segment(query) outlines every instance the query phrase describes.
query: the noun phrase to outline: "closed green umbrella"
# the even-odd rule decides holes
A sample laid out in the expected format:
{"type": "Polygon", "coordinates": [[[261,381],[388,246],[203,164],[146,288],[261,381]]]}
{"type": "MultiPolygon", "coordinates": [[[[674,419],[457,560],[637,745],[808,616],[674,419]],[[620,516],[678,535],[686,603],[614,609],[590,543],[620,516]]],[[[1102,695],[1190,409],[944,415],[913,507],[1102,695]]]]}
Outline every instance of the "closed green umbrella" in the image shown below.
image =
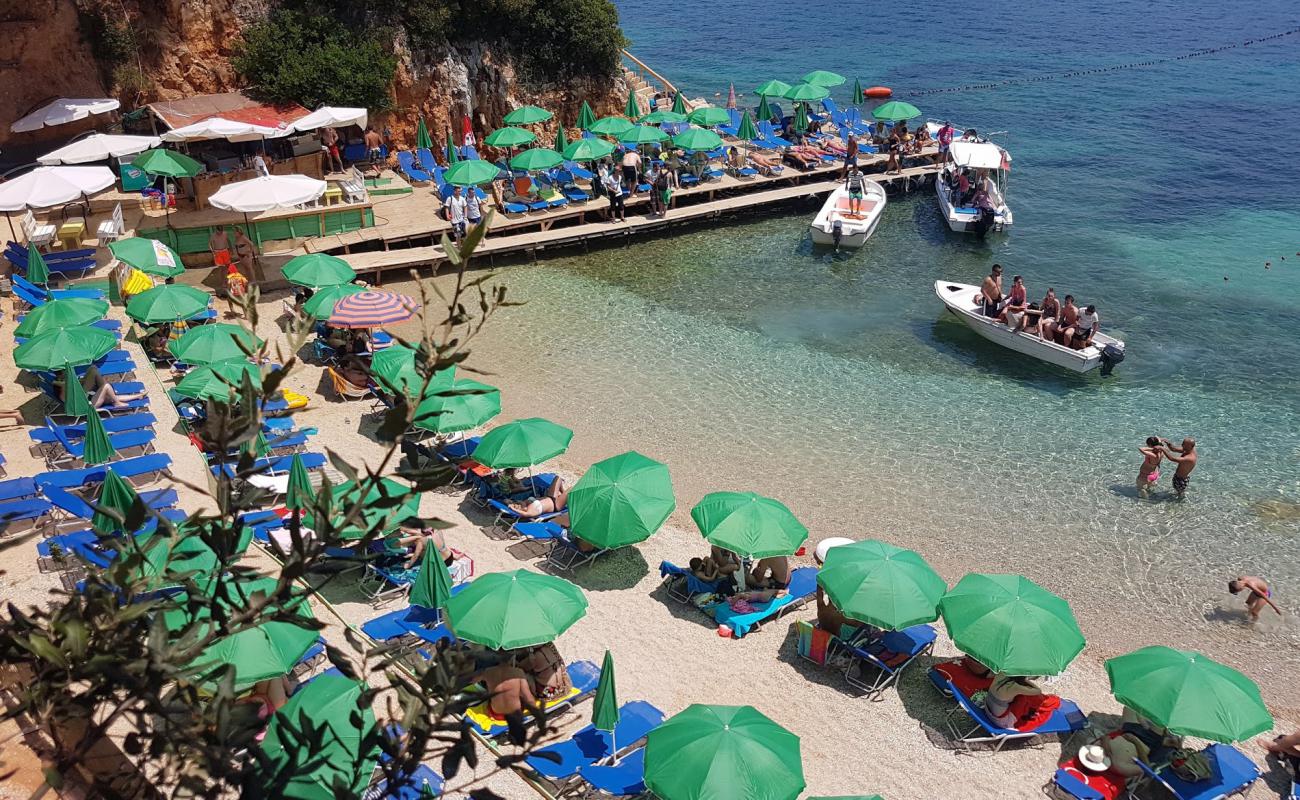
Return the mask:
{"type": "Polygon", "coordinates": [[[118,260],[148,274],[166,278],[178,276],[184,272],[185,268],[179,255],[164,243],[153,239],[138,237],[130,237],[110,243],[108,248],[118,260]]]}
{"type": "Polygon", "coordinates": [[[648,125],[656,125],[666,123],[682,123],[686,121],[686,115],[669,110],[660,110],[648,114],[642,117],[638,121],[639,124],[648,125]]]}
{"type": "Polygon", "coordinates": [[[596,117],[593,110],[588,101],[583,100],[577,119],[577,128],[584,130],[589,130],[592,125],[596,122],[596,117]]]}
{"type": "Polygon", "coordinates": [[[1258,686],[1244,674],[1198,653],[1159,646],[1149,646],[1107,661],[1106,666],[1113,694],[1119,702],[1176,734],[1197,737],[1225,743],[1243,741],[1271,729],[1275,723],[1262,699],[1258,686]]]}
{"type": "Polygon", "coordinates": [[[629,96],[625,107],[624,116],[631,120],[636,119],[641,116],[641,108],[634,90],[629,96]]]}
{"type": "Polygon", "coordinates": [[[905,121],[922,115],[920,110],[910,103],[895,100],[887,102],[873,110],[872,115],[874,119],[887,122],[905,121]]]}
{"type": "Polygon", "coordinates": [[[33,337],[15,349],[13,353],[15,365],[23,369],[38,371],[57,371],[65,367],[87,365],[101,358],[117,346],[116,336],[106,330],[87,326],[50,330],[33,337]]]}
{"type": "Polygon", "coordinates": [[[712,544],[745,556],[756,558],[793,554],[807,538],[808,531],[785,505],[774,499],[765,497],[752,492],[716,492],[705,496],[692,510],[691,515],[706,540],[712,544]]]}
{"type": "Polygon", "coordinates": [[[430,133],[423,117],[421,115],[418,119],[416,135],[416,147],[426,149],[432,150],[433,146],[433,142],[430,133]]]}
{"type": "Polygon", "coordinates": [[[806,786],[802,767],[799,737],[779,725],[753,707],[693,704],[651,731],[646,738],[644,779],[647,787],[658,800],[795,800],[806,786]]]}
{"type": "Polygon", "coordinates": [[[860,105],[864,103],[866,99],[860,80],[855,79],[854,87],[853,100],[853,105],[860,105]]]}
{"type": "Polygon", "coordinates": [[[775,79],[768,81],[757,88],[754,92],[762,97],[777,96],[784,96],[787,91],[791,88],[790,84],[775,79]]]}
{"type": "Polygon", "coordinates": [[[801,80],[805,83],[825,87],[832,87],[841,85],[846,82],[846,78],[836,73],[824,70],[815,70],[804,75],[801,80]]]}
{"type": "MultiPolygon", "coordinates": [[[[771,120],[775,114],[768,102],[766,97],[763,97],[758,108],[756,110],[756,116],[761,121],[771,120]]],[[[739,137],[742,138],[754,138],[752,137],[739,137]]]]}
{"type": "Polygon", "coordinates": [[[486,423],[501,413],[500,390],[495,387],[469,379],[456,379],[451,384],[432,387],[418,406],[413,423],[415,427],[443,435],[470,430],[486,423]]]}
{"type": "Polygon", "coordinates": [[[659,128],[648,125],[638,125],[629,129],[618,137],[621,143],[639,145],[667,141],[670,137],[659,128]]]}
{"type": "Polygon", "coordinates": [[[829,96],[829,90],[822,86],[806,83],[803,83],[793,86],[782,95],[786,98],[798,102],[811,102],[821,100],[829,96]]]}
{"type": "Polygon", "coordinates": [[[562,153],[568,145],[568,141],[563,127],[557,127],[556,135],[553,148],[557,153],[562,153]]]}
{"type": "Polygon", "coordinates": [[[445,156],[448,166],[454,165],[460,161],[458,151],[452,138],[450,127],[446,131],[446,137],[445,156]]]}
{"type": "Polygon", "coordinates": [[[596,121],[589,129],[593,134],[617,137],[633,127],[633,123],[623,117],[607,116],[596,121]]]}
{"type": "Polygon", "coordinates": [[[759,136],[756,126],[747,109],[743,114],[737,133],[737,138],[747,141],[755,139],[759,136]]]}
{"type": "Polygon", "coordinates": [[[550,169],[558,166],[563,162],[563,158],[559,152],[548,148],[531,148],[514,156],[510,161],[511,169],[526,171],[534,171],[550,169]]]}
{"type": "Polygon", "coordinates": [[[797,105],[794,123],[795,130],[800,133],[804,133],[808,130],[809,124],[808,114],[806,104],[801,103],[797,105]]]}
{"type": "Polygon", "coordinates": [[[497,427],[486,433],[474,451],[475,460],[487,466],[500,469],[530,467],[565,453],[574,433],[569,429],[541,418],[527,418],[513,421],[497,427]]]}
{"type": "Polygon", "coordinates": [[[337,286],[329,286],[317,291],[303,304],[303,312],[314,319],[327,319],[332,315],[335,303],[344,297],[367,291],[367,287],[356,284],[345,284],[337,286]]]}
{"type": "MultiPolygon", "coordinates": [[[[416,351],[407,345],[398,343],[390,346],[374,354],[371,361],[371,374],[384,387],[395,393],[417,393],[423,383],[423,379],[418,372],[415,365],[416,351]]],[[[455,366],[438,371],[429,381],[428,391],[432,391],[441,386],[449,386],[455,377],[455,366]]]]}
{"type": "Polygon", "coordinates": [[[596,160],[609,156],[615,149],[614,145],[605,140],[597,138],[580,138],[569,144],[563,151],[563,155],[566,160],[584,162],[596,160]]]}
{"type": "Polygon", "coordinates": [[[526,105],[513,110],[504,117],[504,122],[508,125],[514,125],[533,124],[547,121],[553,118],[553,113],[539,107],[531,105],[526,105]]]}
{"type": "Polygon", "coordinates": [[[362,748],[366,739],[374,741],[375,715],[370,703],[357,706],[367,684],[334,674],[323,674],[305,683],[271,719],[260,747],[269,761],[270,775],[289,778],[281,791],[277,788],[277,796],[289,800],[333,800],[338,796],[363,797],[381,753],[377,744],[362,748]],[[320,742],[313,741],[303,731],[323,730],[320,742]],[[342,794],[336,794],[335,786],[341,787],[342,794]]]}
{"type": "Polygon", "coordinates": [[[43,256],[35,244],[29,244],[28,253],[28,262],[26,272],[26,277],[31,283],[44,286],[49,280],[49,271],[43,256]]]}
{"type": "Polygon", "coordinates": [[[98,414],[90,414],[87,419],[83,444],[84,449],[82,460],[87,467],[106,463],[114,459],[117,453],[111,442],[102,422],[98,414]]]}
{"type": "Polygon", "coordinates": [[[294,257],[283,266],[282,272],[286,281],[313,289],[348,284],[355,280],[356,272],[345,259],[323,253],[311,253],[294,257]]]}
{"type": "MultiPolygon", "coordinates": [[[[128,516],[130,511],[138,499],[136,491],[110,467],[105,470],[105,476],[100,486],[95,502],[98,507],[116,512],[124,521],[128,516]]],[[[91,528],[102,535],[109,535],[123,530],[123,523],[104,511],[97,509],[91,521],[91,528]]]]}
{"type": "Polygon", "coordinates": [[[173,391],[180,396],[200,400],[228,400],[232,391],[238,396],[246,376],[255,390],[260,389],[261,383],[260,367],[250,362],[234,360],[236,361],[222,361],[198,367],[189,371],[175,387],[173,391]]]}
{"type": "Polygon", "coordinates": [[[241,326],[228,323],[214,323],[191,328],[168,345],[170,352],[181,361],[192,364],[207,365],[225,361],[245,361],[262,346],[263,341],[241,326]]]}
{"type": "Polygon", "coordinates": [[[126,307],[126,314],[139,323],[149,324],[187,320],[205,312],[212,297],[208,293],[190,286],[179,284],[157,286],[131,298],[126,307]]]}
{"type": "Polygon", "coordinates": [[[1022,576],[972,573],[966,576],[940,600],[940,610],[949,634],[958,648],[995,671],[1020,676],[1056,675],[1062,672],[1084,647],[1085,640],[1066,601],[1022,576]]]}
{"type": "MultiPolygon", "coordinates": [[[[411,492],[410,488],[388,478],[383,478],[376,484],[366,481],[368,488],[362,500],[360,488],[362,484],[351,480],[336,485],[331,490],[333,515],[336,527],[360,500],[360,514],[353,521],[336,530],[342,539],[359,539],[374,530],[385,534],[397,529],[403,520],[418,515],[420,495],[411,492]],[[395,504],[397,498],[404,498],[395,504]]],[[[312,527],[321,529],[326,523],[317,517],[312,527]]]]}
{"type": "Polygon", "coordinates": [[[106,301],[84,298],[53,299],[30,310],[14,330],[14,337],[29,338],[49,331],[89,325],[104,318],[109,306],[106,301]]]}
{"type": "Polygon", "coordinates": [[[823,563],[816,580],[834,605],[847,617],[884,629],[899,630],[938,619],[938,604],[947,589],[946,582],[915,552],[872,539],[830,548],[823,563]]]}
{"type": "Polygon", "coordinates": [[[532,132],[522,128],[514,127],[503,127],[492,132],[484,139],[484,143],[493,147],[514,148],[529,144],[536,140],[536,135],[532,132]]]}
{"type": "Polygon", "coordinates": [[[634,451],[630,451],[592,465],[571,489],[568,499],[571,532],[580,539],[601,548],[616,548],[644,541],[661,527],[676,507],[668,466],[634,451]]]}
{"type": "Polygon", "coordinates": [[[705,128],[689,128],[673,138],[674,145],[686,150],[703,151],[711,150],[722,145],[722,139],[718,134],[705,128]]]}
{"type": "Polygon", "coordinates": [[[685,116],[688,112],[684,99],[684,97],[681,92],[677,92],[674,97],[674,101],[671,110],[675,113],[685,116]]]}
{"type": "Polygon", "coordinates": [[[427,543],[422,553],[419,569],[411,586],[408,600],[408,604],[431,609],[444,608],[450,598],[452,583],[450,572],[437,548],[427,543]]]}
{"type": "Polygon", "coordinates": [[[719,125],[726,125],[731,121],[726,109],[709,106],[695,109],[687,115],[687,120],[691,123],[705,127],[713,127],[719,125]]]}
{"type": "Polygon", "coordinates": [[[496,165],[477,159],[467,159],[456,163],[446,170],[444,174],[444,179],[448,184],[463,186],[474,186],[489,183],[496,179],[500,172],[496,165]]]}
{"type": "Polygon", "coordinates": [[[611,752],[615,754],[613,761],[617,764],[619,747],[614,734],[620,718],[613,658],[611,652],[606,648],[603,660],[599,679],[593,698],[592,725],[595,729],[611,733],[611,752]]]}
{"type": "Polygon", "coordinates": [[[254,459],[263,458],[269,455],[271,450],[263,432],[260,429],[255,436],[243,442],[240,446],[240,453],[251,455],[254,459]]]}
{"type": "Polygon", "coordinates": [[[309,473],[304,464],[300,454],[294,454],[291,462],[285,498],[285,507],[291,511],[302,512],[309,509],[313,504],[316,491],[312,484],[309,473]]]}
{"type": "Polygon", "coordinates": [[[581,589],[565,579],[521,569],[509,572],[492,572],[478,577],[449,600],[445,607],[448,623],[458,637],[497,650],[511,650],[551,642],[585,615],[588,602],[581,589]]]}
{"type": "Polygon", "coordinates": [[[204,167],[202,163],[177,151],[164,148],[154,148],[139,154],[131,161],[132,165],[152,175],[174,178],[192,177],[203,171],[204,167]]]}
{"type": "Polygon", "coordinates": [[[83,419],[97,413],[91,406],[88,394],[80,380],[77,376],[72,365],[67,365],[64,369],[63,379],[64,383],[64,414],[75,419],[83,419]]]}

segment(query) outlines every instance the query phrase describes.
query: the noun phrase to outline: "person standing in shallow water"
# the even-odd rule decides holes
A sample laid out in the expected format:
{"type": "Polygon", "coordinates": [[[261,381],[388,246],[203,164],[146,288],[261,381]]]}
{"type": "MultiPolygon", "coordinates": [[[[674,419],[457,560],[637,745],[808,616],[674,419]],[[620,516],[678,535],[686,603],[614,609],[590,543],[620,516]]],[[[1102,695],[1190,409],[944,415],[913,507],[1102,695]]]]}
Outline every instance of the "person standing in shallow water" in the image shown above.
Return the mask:
{"type": "Polygon", "coordinates": [[[1197,465],[1198,455],[1195,449],[1196,444],[1194,438],[1186,437],[1180,446],[1175,447],[1168,439],[1162,439],[1164,457],[1178,465],[1172,480],[1176,496],[1180,500],[1184,498],[1191,474],[1197,465]]]}

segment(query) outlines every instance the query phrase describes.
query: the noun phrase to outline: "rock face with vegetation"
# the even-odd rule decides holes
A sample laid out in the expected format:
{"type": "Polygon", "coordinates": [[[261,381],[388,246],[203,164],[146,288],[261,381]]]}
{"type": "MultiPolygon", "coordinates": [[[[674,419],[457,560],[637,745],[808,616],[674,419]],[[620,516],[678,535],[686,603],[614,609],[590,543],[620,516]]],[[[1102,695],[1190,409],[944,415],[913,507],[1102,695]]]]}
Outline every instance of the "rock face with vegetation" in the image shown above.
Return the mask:
{"type": "Polygon", "coordinates": [[[377,122],[389,125],[398,141],[412,136],[415,117],[422,113],[433,130],[442,130],[469,113],[480,130],[494,128],[509,109],[526,101],[547,106],[571,124],[584,98],[602,114],[620,109],[627,92],[619,66],[624,41],[611,0],[201,0],[33,0],[19,22],[21,45],[13,63],[0,64],[14,77],[15,90],[0,101],[0,114],[9,119],[56,95],[115,95],[129,109],[157,100],[242,89],[266,101],[365,106],[380,112],[377,122]]]}

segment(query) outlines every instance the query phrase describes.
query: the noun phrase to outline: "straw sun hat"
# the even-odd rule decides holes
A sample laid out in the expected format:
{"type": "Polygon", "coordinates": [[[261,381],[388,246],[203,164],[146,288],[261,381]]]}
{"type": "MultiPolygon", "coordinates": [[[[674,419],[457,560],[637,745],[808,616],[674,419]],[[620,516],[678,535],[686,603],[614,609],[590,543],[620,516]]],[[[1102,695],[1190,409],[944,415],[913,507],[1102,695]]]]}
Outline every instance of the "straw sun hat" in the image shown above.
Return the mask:
{"type": "Polygon", "coordinates": [[[1110,768],[1112,762],[1101,746],[1096,744],[1083,745],[1078,752],[1078,760],[1083,767],[1093,772],[1102,772],[1110,768]]]}
{"type": "Polygon", "coordinates": [[[831,548],[843,545],[852,544],[854,540],[844,537],[832,537],[821,540],[815,548],[814,557],[818,564],[824,563],[827,553],[831,548]]]}

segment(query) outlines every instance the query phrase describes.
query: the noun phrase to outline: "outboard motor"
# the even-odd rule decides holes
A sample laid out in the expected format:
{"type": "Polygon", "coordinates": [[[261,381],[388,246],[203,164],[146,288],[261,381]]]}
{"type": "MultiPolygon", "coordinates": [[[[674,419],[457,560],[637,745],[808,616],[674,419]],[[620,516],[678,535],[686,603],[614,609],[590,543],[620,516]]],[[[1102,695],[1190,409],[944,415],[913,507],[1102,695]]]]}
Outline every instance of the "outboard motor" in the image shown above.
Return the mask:
{"type": "Polygon", "coordinates": [[[1108,343],[1103,347],[1101,357],[1101,375],[1105,377],[1111,374],[1114,367],[1123,361],[1125,357],[1125,351],[1122,343],[1108,343]]]}
{"type": "Polygon", "coordinates": [[[837,250],[839,249],[843,234],[843,224],[842,220],[836,219],[832,225],[832,232],[831,230],[834,245],[837,250]]]}
{"type": "Polygon", "coordinates": [[[986,207],[980,209],[980,213],[979,218],[972,224],[972,232],[976,233],[982,239],[993,226],[995,221],[995,211],[991,208],[986,207]]]}

